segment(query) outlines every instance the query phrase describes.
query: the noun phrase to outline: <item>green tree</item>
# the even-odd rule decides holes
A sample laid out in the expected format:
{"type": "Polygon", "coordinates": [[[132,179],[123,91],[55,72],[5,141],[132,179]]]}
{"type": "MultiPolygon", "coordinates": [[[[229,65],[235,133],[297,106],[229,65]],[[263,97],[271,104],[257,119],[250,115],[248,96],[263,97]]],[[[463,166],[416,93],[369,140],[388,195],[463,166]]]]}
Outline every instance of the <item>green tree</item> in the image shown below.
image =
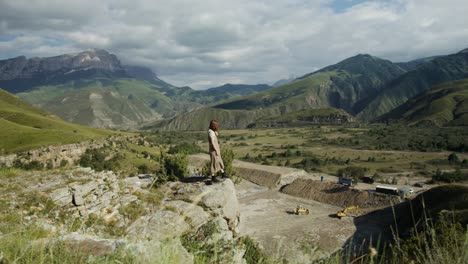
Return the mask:
{"type": "Polygon", "coordinates": [[[460,163],[460,159],[459,158],[456,154],[457,153],[452,153],[448,156],[448,160],[450,164],[456,164],[460,163]]]}
{"type": "Polygon", "coordinates": [[[349,167],[343,168],[338,169],[337,174],[337,176],[342,177],[348,177],[352,178],[357,177],[359,178],[364,176],[365,174],[369,169],[364,167],[350,166],[349,167]]]}

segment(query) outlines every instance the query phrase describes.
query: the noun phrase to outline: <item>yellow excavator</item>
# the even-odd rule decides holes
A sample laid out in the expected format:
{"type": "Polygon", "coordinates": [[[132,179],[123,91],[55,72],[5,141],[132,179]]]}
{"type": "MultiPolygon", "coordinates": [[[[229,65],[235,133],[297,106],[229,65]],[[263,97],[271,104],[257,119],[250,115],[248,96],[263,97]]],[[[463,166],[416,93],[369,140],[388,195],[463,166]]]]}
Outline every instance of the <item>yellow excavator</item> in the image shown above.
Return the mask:
{"type": "Polygon", "coordinates": [[[299,205],[295,208],[294,213],[294,214],[298,215],[305,214],[309,214],[309,209],[306,208],[301,205],[299,205]]]}
{"type": "Polygon", "coordinates": [[[336,215],[340,220],[343,217],[347,216],[350,213],[354,211],[355,216],[356,215],[359,215],[359,206],[349,206],[340,211],[336,213],[336,215]]]}

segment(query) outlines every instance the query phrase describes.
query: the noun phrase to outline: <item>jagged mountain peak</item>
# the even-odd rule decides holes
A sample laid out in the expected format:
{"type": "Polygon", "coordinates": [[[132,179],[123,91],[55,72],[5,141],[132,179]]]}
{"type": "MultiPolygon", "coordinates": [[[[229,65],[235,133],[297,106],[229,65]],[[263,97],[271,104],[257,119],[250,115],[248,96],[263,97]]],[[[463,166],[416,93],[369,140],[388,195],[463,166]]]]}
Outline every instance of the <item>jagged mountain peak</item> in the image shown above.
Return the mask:
{"type": "Polygon", "coordinates": [[[39,83],[54,76],[56,77],[65,74],[83,70],[88,70],[92,69],[101,70],[112,72],[119,72],[124,70],[117,56],[104,50],[93,49],[75,53],[66,54],[50,57],[45,57],[41,58],[37,57],[28,59],[24,56],[20,56],[15,58],[4,60],[0,60],[0,81],[5,80],[16,80],[20,79],[25,80],[30,80],[39,83]]]}
{"type": "Polygon", "coordinates": [[[323,70],[340,69],[345,69],[352,65],[363,65],[367,66],[369,64],[380,63],[384,62],[388,63],[392,63],[390,61],[374,56],[367,54],[357,54],[357,55],[350,57],[339,62],[335,64],[324,68],[323,70]]]}

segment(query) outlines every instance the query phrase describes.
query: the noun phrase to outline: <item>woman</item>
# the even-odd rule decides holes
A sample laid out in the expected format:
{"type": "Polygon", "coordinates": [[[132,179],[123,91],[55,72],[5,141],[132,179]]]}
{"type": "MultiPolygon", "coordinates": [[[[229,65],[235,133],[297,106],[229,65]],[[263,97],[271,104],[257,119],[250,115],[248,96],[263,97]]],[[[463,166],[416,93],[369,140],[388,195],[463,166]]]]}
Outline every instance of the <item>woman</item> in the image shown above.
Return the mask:
{"type": "Polygon", "coordinates": [[[212,181],[216,182],[219,181],[216,177],[217,172],[221,172],[224,178],[226,176],[224,170],[224,164],[221,155],[220,149],[217,138],[219,129],[219,122],[216,120],[211,120],[210,123],[208,133],[209,150],[210,158],[210,172],[212,181]]]}

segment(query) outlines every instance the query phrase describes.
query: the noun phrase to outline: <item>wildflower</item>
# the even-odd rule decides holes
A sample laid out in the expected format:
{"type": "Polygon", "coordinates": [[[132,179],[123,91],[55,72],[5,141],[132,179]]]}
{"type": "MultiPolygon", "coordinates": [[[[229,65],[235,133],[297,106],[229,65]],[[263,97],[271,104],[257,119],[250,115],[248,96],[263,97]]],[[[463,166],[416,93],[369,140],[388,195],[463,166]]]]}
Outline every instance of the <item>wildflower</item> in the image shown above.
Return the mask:
{"type": "Polygon", "coordinates": [[[369,247],[369,254],[371,258],[372,258],[376,256],[378,252],[377,251],[374,247],[370,246],[369,247]]]}

